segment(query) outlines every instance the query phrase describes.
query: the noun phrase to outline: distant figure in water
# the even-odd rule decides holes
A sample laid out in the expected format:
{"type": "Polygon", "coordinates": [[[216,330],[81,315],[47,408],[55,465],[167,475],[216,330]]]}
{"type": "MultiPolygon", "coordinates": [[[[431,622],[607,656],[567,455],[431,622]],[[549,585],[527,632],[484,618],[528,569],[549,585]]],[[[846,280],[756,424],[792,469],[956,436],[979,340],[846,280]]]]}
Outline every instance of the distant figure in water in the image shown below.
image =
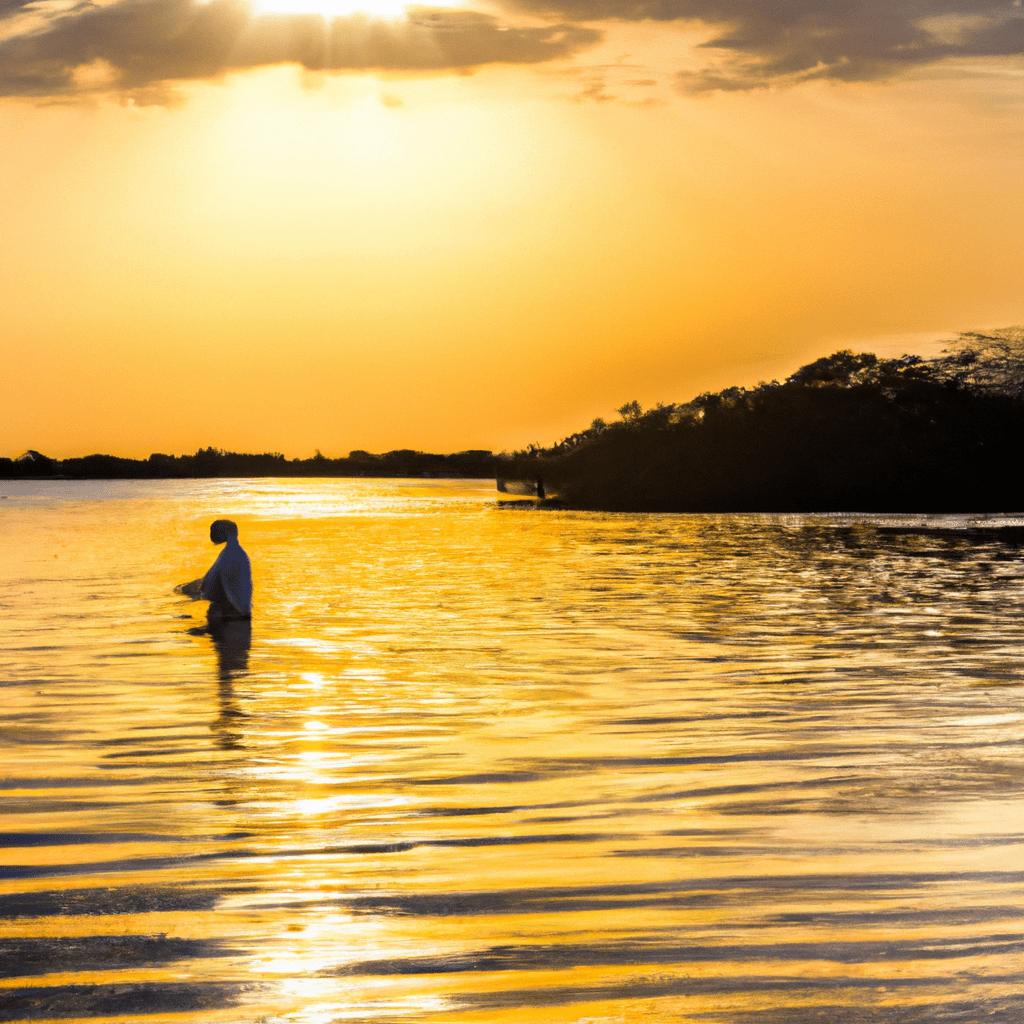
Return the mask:
{"type": "Polygon", "coordinates": [[[174,592],[210,602],[207,617],[211,629],[221,623],[234,620],[247,620],[251,619],[252,579],[249,558],[238,542],[238,529],[234,522],[222,518],[213,522],[210,528],[211,543],[225,545],[213,565],[203,578],[176,587],[174,592]]]}

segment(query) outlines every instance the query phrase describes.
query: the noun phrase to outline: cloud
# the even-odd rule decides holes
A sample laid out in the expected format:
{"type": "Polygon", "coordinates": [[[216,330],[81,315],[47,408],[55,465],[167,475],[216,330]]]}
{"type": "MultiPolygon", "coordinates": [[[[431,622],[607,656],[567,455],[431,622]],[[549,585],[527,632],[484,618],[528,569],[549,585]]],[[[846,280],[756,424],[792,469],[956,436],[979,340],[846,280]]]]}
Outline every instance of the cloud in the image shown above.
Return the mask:
{"type": "Polygon", "coordinates": [[[108,89],[143,95],[168,83],[215,79],[230,72],[291,62],[313,71],[463,71],[494,63],[531,64],[569,55],[599,40],[601,34],[591,27],[558,23],[532,27],[509,27],[494,17],[473,11],[423,7],[408,8],[406,20],[389,21],[361,14],[327,20],[319,15],[256,14],[245,0],[123,0],[101,6],[83,2],[47,10],[47,3],[12,4],[10,0],[0,0],[7,16],[36,14],[30,30],[0,38],[0,95],[55,97],[108,89]]]}
{"type": "Polygon", "coordinates": [[[592,23],[616,20],[690,21],[708,26],[713,36],[698,48],[706,60],[703,69],[678,74],[677,83],[684,91],[743,90],[808,80],[867,81],[888,79],[919,66],[957,57],[1021,56],[1024,52],[1024,11],[1020,0],[514,0],[518,8],[575,23],[592,23]]]}
{"type": "Polygon", "coordinates": [[[246,0],[117,0],[97,3],[80,0],[0,0],[0,95],[51,97],[115,90],[136,96],[165,94],[169,83],[215,79],[229,72],[292,62],[313,71],[463,71],[494,63],[535,64],[570,56],[600,40],[604,24],[624,21],[683,22],[704,26],[709,39],[679,59],[704,66],[677,74],[675,83],[682,91],[745,90],[810,80],[879,81],[949,58],[1017,56],[1024,54],[1024,11],[1021,0],[503,0],[509,15],[531,15],[528,27],[507,24],[495,16],[465,9],[411,7],[405,20],[390,21],[362,14],[328,20],[319,15],[256,13],[246,0]]]}

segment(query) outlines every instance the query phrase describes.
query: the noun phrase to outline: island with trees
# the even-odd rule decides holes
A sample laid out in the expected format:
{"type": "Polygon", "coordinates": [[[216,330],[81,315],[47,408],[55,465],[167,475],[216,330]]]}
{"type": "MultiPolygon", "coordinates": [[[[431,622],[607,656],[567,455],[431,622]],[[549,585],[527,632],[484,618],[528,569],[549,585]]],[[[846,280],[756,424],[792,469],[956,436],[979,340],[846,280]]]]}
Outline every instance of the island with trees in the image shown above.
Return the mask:
{"type": "Polygon", "coordinates": [[[939,357],[882,359],[872,354],[841,351],[802,367],[784,381],[703,394],[683,405],[663,405],[644,411],[636,401],[623,406],[616,424],[595,420],[590,427],[548,448],[535,447],[498,459],[498,490],[534,494],[550,503],[577,509],[662,512],[961,511],[1019,511],[1024,449],[1024,327],[962,334],[939,357]]]}

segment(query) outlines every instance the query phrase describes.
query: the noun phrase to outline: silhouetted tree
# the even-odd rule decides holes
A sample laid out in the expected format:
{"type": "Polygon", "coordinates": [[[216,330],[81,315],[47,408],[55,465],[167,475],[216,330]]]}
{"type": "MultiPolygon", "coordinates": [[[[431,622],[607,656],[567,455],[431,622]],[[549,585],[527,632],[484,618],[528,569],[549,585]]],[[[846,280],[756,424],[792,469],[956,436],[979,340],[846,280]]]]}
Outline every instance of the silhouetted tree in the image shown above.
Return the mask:
{"type": "Polygon", "coordinates": [[[510,479],[541,479],[569,505],[590,508],[684,511],[960,509],[1016,505],[1016,469],[1024,436],[1024,395],[1020,389],[1024,347],[1004,332],[981,353],[926,361],[915,355],[886,360],[869,353],[838,352],[800,368],[784,381],[703,394],[683,406],[660,405],[644,413],[635,401],[620,408],[622,422],[576,434],[545,450],[533,446],[502,461],[502,472],[510,479]]]}
{"type": "Polygon", "coordinates": [[[1013,327],[985,333],[975,331],[963,332],[953,341],[948,344],[942,356],[932,361],[932,365],[939,374],[973,390],[1024,398],[1024,327],[1013,327]]]}

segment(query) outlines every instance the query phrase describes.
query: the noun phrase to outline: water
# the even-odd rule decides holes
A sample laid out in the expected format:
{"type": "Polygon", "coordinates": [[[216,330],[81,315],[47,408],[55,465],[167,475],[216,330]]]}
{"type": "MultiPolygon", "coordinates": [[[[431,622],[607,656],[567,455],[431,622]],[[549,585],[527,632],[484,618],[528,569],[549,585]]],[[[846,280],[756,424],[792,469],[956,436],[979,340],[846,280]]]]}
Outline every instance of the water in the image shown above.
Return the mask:
{"type": "Polygon", "coordinates": [[[240,481],[0,484],[0,735],[3,745],[0,875],[0,1019],[280,1022],[1014,1021],[1024,1012],[1024,666],[1024,563],[1018,549],[952,537],[884,534],[873,516],[683,516],[575,514],[500,503],[488,481],[240,481]],[[207,524],[220,515],[236,519],[254,565],[256,611],[250,639],[190,635],[204,608],[171,593],[213,562],[207,524]]]}

